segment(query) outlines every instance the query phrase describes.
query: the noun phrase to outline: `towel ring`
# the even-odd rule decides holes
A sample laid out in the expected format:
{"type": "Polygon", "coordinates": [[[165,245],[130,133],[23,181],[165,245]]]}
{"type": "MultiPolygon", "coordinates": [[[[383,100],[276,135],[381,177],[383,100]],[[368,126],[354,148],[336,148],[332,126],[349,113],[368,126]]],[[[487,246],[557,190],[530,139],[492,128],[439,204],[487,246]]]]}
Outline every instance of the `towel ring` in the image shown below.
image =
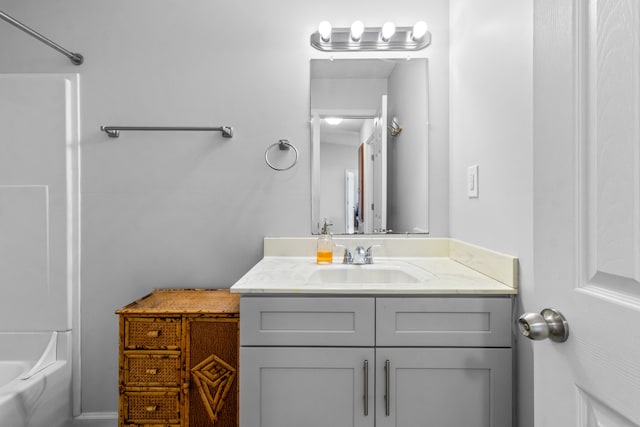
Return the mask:
{"type": "Polygon", "coordinates": [[[295,146],[291,144],[288,140],[284,139],[280,139],[278,143],[275,143],[269,146],[265,151],[265,161],[268,166],[274,170],[279,171],[284,171],[290,169],[295,166],[298,160],[298,151],[295,146]],[[270,161],[268,156],[271,149],[276,146],[278,146],[280,150],[284,150],[287,151],[292,148],[295,153],[295,158],[292,164],[287,167],[283,168],[278,168],[273,165],[270,161]]]}

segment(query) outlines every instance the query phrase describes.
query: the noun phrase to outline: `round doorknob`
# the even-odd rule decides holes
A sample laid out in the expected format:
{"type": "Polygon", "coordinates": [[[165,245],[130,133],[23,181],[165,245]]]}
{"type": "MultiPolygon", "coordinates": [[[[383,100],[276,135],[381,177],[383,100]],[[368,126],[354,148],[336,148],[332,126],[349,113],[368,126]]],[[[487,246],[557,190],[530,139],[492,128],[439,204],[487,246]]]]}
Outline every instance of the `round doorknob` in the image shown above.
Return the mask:
{"type": "Polygon", "coordinates": [[[518,320],[518,324],[521,334],[530,339],[535,340],[543,340],[547,338],[555,342],[563,342],[567,340],[569,333],[568,323],[562,314],[558,310],[547,308],[539,313],[524,313],[518,320]]]}

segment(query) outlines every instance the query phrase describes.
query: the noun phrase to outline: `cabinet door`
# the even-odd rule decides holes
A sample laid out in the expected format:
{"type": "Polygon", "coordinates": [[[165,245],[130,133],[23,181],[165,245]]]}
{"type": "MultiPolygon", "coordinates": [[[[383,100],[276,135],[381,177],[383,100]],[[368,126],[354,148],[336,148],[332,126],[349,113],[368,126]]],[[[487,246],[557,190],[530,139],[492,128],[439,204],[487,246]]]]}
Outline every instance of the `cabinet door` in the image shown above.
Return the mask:
{"type": "Polygon", "coordinates": [[[186,350],[187,368],[185,380],[189,385],[184,416],[185,420],[184,425],[194,427],[238,427],[238,386],[237,382],[239,341],[238,336],[238,319],[229,319],[209,317],[189,319],[188,326],[188,340],[189,344],[186,350]]]}
{"type": "Polygon", "coordinates": [[[372,348],[287,348],[241,347],[241,359],[240,392],[241,396],[240,427],[372,427],[374,423],[374,382],[373,378],[374,362],[374,352],[372,348]]]}
{"type": "Polygon", "coordinates": [[[393,349],[376,349],[376,405],[377,427],[415,427],[419,426],[452,427],[470,426],[477,427],[511,427],[512,412],[511,401],[512,386],[511,349],[471,348],[397,348],[393,349]]]}

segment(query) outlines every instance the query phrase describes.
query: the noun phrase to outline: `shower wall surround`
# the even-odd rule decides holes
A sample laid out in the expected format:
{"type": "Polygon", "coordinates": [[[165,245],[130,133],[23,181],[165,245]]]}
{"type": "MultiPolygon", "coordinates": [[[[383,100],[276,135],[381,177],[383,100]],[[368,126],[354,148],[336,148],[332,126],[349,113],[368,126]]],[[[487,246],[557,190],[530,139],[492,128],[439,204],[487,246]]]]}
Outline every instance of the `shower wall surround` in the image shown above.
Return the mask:
{"type": "Polygon", "coordinates": [[[78,74],[0,74],[0,170],[0,333],[56,331],[66,331],[72,328],[71,315],[72,286],[77,286],[79,269],[77,263],[79,225],[78,220],[78,74]]]}

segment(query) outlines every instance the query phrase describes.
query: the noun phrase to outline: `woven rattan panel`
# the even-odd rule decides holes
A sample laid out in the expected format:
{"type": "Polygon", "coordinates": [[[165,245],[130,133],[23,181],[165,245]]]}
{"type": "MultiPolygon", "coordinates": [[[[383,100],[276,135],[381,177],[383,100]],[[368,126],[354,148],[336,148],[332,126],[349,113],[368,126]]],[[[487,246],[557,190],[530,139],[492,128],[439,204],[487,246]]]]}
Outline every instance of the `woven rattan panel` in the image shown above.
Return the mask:
{"type": "Polygon", "coordinates": [[[225,315],[229,315],[237,317],[239,312],[239,296],[236,294],[231,294],[228,289],[220,289],[216,290],[210,289],[159,289],[115,312],[118,314],[127,314],[152,315],[159,316],[171,314],[195,314],[204,313],[215,314],[216,316],[225,315]]]}
{"type": "Polygon", "coordinates": [[[180,421],[179,396],[177,393],[127,393],[125,397],[126,401],[127,412],[125,416],[127,422],[133,422],[141,424],[157,422],[172,423],[176,423],[180,421]]]}
{"type": "Polygon", "coordinates": [[[124,356],[124,380],[126,386],[155,386],[178,387],[180,384],[181,373],[180,358],[180,353],[166,354],[142,353],[126,353],[124,356]]]}
{"type": "Polygon", "coordinates": [[[179,318],[125,318],[126,338],[125,347],[131,349],[175,349],[180,348],[181,334],[181,322],[179,318]]]}

